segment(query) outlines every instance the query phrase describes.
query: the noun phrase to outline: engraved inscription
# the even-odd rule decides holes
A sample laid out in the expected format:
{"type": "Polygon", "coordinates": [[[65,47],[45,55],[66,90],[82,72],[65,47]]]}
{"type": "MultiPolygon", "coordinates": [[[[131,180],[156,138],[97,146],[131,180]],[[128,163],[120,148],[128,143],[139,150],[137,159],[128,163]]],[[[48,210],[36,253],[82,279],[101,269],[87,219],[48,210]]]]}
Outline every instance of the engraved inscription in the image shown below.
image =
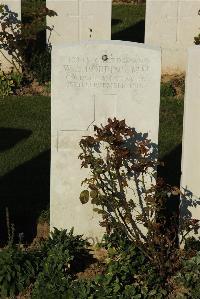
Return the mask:
{"type": "Polygon", "coordinates": [[[64,66],[66,76],[67,86],[69,88],[92,88],[115,89],[135,89],[135,90],[144,88],[147,83],[147,73],[151,74],[150,73],[150,63],[148,58],[141,58],[137,56],[133,58],[124,55],[118,57],[112,55],[104,54],[97,57],[92,57],[70,56],[66,59],[66,62],[64,66]],[[102,59],[102,57],[106,57],[106,59],[102,59]]]}

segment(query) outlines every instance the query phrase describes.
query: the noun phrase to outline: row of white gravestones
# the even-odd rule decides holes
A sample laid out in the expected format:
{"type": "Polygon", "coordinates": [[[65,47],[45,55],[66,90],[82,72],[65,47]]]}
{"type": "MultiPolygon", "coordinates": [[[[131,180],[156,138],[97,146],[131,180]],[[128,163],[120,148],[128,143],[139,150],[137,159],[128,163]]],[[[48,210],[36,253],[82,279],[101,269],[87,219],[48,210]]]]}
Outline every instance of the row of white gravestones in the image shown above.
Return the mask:
{"type": "Polygon", "coordinates": [[[76,233],[82,234],[93,239],[101,238],[103,231],[99,224],[99,220],[91,204],[83,206],[80,202],[79,197],[81,190],[81,181],[87,176],[88,171],[80,169],[81,162],[78,158],[80,151],[79,142],[82,136],[92,135],[94,124],[98,125],[107,123],[108,117],[120,119],[125,119],[127,124],[140,132],[148,133],[152,141],[157,144],[158,140],[159,113],[160,93],[161,59],[160,49],[130,42],[112,41],[92,42],[83,42],[72,45],[54,45],[52,53],[52,75],[51,138],[52,142],[51,149],[51,227],[68,228],[74,227],[76,233]]]}
{"type": "MultiPolygon", "coordinates": [[[[51,28],[53,28],[53,32],[47,31],[47,41],[53,45],[62,42],[71,42],[83,40],[111,40],[111,24],[112,2],[111,0],[47,0],[46,4],[49,9],[54,10],[57,14],[57,16],[47,18],[47,25],[51,28]]],[[[5,4],[13,14],[12,23],[14,19],[20,21],[21,19],[21,0],[0,0],[0,4],[5,4]]],[[[9,71],[12,66],[9,61],[11,58],[8,53],[2,50],[0,44],[0,62],[2,70],[9,71]]]]}
{"type": "Polygon", "coordinates": [[[146,0],[146,11],[145,34],[145,43],[151,45],[160,46],[162,50],[162,70],[169,73],[185,71],[187,63],[187,48],[194,44],[194,37],[200,33],[200,0],[146,0]]]}
{"type": "MultiPolygon", "coordinates": [[[[11,21],[12,21],[14,25],[21,20],[21,0],[0,0],[0,5],[6,5],[6,9],[9,13],[9,10],[11,13],[10,18],[11,16],[11,21]]],[[[3,50],[0,42],[0,70],[2,70],[8,72],[13,66],[12,62],[12,58],[9,54],[8,56],[8,52],[3,50]]],[[[0,32],[1,30],[1,21],[0,23],[0,32]]]]}
{"type": "Polygon", "coordinates": [[[181,202],[181,214],[200,220],[200,130],[199,132],[200,124],[200,46],[194,46],[188,50],[188,66],[186,74],[186,89],[184,107],[184,126],[183,130],[182,163],[182,175],[181,184],[183,196],[181,202]]]}
{"type": "MultiPolygon", "coordinates": [[[[194,41],[194,36],[198,35],[200,31],[200,0],[146,0],[145,44],[159,46],[162,50],[162,68],[164,72],[180,72],[185,71],[187,60],[187,47],[192,45],[194,41]]],[[[112,4],[112,0],[47,0],[46,4],[48,8],[54,10],[58,16],[47,18],[47,25],[54,30],[51,33],[47,30],[47,39],[52,45],[62,42],[71,42],[85,40],[110,40],[111,36],[111,24],[112,4]]],[[[0,0],[0,4],[6,4],[10,10],[16,13],[16,17],[21,20],[21,0],[0,0]]],[[[0,53],[0,62],[4,70],[9,70],[11,66],[7,58],[11,59],[6,52],[0,53]]]]}
{"type": "Polygon", "coordinates": [[[47,0],[46,4],[49,9],[54,10],[57,14],[57,16],[47,18],[47,25],[54,30],[50,31],[47,31],[47,41],[53,45],[62,42],[72,42],[84,40],[111,40],[111,24],[112,4],[112,0],[47,0]]]}

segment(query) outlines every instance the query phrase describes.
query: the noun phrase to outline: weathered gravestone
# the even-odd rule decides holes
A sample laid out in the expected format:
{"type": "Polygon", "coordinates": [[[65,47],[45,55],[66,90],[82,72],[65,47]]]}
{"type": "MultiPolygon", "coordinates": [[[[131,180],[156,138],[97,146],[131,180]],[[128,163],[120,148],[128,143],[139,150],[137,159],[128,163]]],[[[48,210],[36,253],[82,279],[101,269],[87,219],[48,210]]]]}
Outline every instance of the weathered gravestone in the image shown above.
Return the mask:
{"type": "Polygon", "coordinates": [[[181,203],[181,216],[185,216],[195,218],[200,220],[200,137],[199,131],[200,127],[200,48],[198,45],[188,49],[188,68],[186,74],[186,89],[184,107],[184,126],[183,135],[182,158],[182,176],[181,183],[182,191],[185,196],[182,196],[181,203]]]}
{"type": "Polygon", "coordinates": [[[169,73],[176,72],[182,72],[186,70],[187,54],[187,47],[194,45],[194,37],[200,33],[200,0],[146,0],[146,5],[145,37],[145,44],[160,46],[162,50],[162,70],[169,73]]]}
{"type": "Polygon", "coordinates": [[[53,47],[52,58],[52,113],[51,117],[52,121],[51,169],[51,227],[66,228],[74,227],[76,233],[82,233],[91,238],[100,237],[103,230],[99,226],[97,216],[91,204],[81,205],[79,198],[81,187],[81,182],[87,175],[86,170],[80,169],[81,161],[77,159],[81,151],[79,145],[80,137],[92,134],[94,124],[98,125],[107,123],[108,117],[121,119],[125,119],[128,126],[135,127],[138,132],[149,133],[149,137],[157,144],[158,136],[160,92],[160,76],[161,68],[160,50],[131,42],[108,42],[93,42],[70,45],[58,45],[53,47]]]}
{"type": "Polygon", "coordinates": [[[61,42],[71,42],[85,40],[111,40],[111,18],[112,0],[47,0],[46,3],[48,8],[55,11],[58,15],[52,18],[48,17],[47,19],[47,23],[49,27],[53,28],[53,30],[50,34],[47,31],[47,41],[50,41],[51,44],[55,44],[61,42]]]}
{"type": "MultiPolygon", "coordinates": [[[[10,16],[9,20],[13,25],[14,28],[15,26],[15,24],[21,21],[21,0],[0,0],[0,4],[6,5],[6,10],[11,13],[8,15],[10,16]]],[[[13,67],[13,64],[9,62],[13,61],[12,60],[12,58],[9,54],[8,56],[8,52],[3,50],[0,42],[0,69],[7,72],[8,71],[13,67]]],[[[0,24],[0,31],[2,30],[1,27],[1,21],[0,24]]]]}

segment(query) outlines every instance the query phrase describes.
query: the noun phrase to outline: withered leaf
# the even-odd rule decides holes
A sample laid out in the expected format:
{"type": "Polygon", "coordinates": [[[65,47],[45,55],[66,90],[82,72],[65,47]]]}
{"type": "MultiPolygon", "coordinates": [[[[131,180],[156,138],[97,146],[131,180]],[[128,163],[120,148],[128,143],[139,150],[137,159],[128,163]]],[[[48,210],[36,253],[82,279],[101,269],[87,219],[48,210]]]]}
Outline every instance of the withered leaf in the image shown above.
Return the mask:
{"type": "Polygon", "coordinates": [[[89,200],[89,191],[87,190],[83,190],[80,194],[80,200],[82,204],[86,204],[89,200]]]}

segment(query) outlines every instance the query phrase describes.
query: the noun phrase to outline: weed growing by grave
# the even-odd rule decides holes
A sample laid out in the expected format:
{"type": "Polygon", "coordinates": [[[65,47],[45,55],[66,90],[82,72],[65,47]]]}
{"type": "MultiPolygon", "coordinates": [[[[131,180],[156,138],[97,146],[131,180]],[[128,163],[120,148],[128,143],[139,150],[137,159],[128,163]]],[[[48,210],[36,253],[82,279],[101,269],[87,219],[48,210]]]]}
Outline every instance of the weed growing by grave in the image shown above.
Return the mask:
{"type": "Polygon", "coordinates": [[[189,298],[196,299],[200,298],[200,279],[199,281],[200,275],[200,252],[198,252],[194,257],[190,259],[183,262],[183,266],[180,272],[176,274],[174,278],[173,277],[174,285],[176,285],[176,297],[174,298],[189,298]]]}
{"type": "Polygon", "coordinates": [[[161,85],[161,97],[166,97],[180,99],[184,96],[185,88],[185,78],[184,74],[180,74],[176,75],[163,75],[161,85]]]}
{"type": "Polygon", "coordinates": [[[89,253],[87,247],[88,243],[80,235],[74,236],[72,228],[68,233],[67,230],[59,230],[55,228],[49,239],[43,243],[40,249],[45,257],[42,270],[39,274],[37,278],[33,288],[32,297],[37,299],[42,298],[57,298],[66,292],[72,279],[74,273],[89,256],[89,253]]]}
{"type": "Polygon", "coordinates": [[[8,296],[15,296],[22,292],[26,292],[26,288],[32,289],[32,298],[60,298],[59,296],[65,294],[75,274],[90,256],[87,247],[88,243],[79,235],[75,236],[72,229],[68,232],[65,230],[61,230],[55,229],[48,239],[39,243],[35,247],[28,250],[20,246],[10,245],[0,251],[0,297],[5,298],[8,296]]]}
{"type": "MultiPolygon", "coordinates": [[[[82,162],[82,167],[90,168],[91,172],[90,177],[85,179],[82,183],[88,187],[80,193],[80,201],[84,204],[90,201],[95,205],[94,211],[102,215],[102,221],[100,225],[105,227],[108,233],[121,231],[141,251],[165,282],[179,269],[181,257],[177,246],[178,244],[177,236],[178,226],[176,214],[169,221],[165,215],[165,208],[168,197],[175,192],[179,192],[178,189],[166,184],[162,179],[155,180],[156,176],[157,156],[157,146],[148,139],[148,134],[139,133],[134,129],[127,126],[124,120],[120,121],[115,118],[113,120],[108,118],[108,124],[100,127],[94,126],[95,133],[93,137],[89,136],[85,137],[80,141],[80,145],[82,152],[79,157],[82,162]]],[[[185,219],[183,222],[186,226],[182,228],[185,231],[192,230],[198,226],[198,221],[185,219]]]]}
{"type": "Polygon", "coordinates": [[[24,251],[18,247],[14,246],[10,246],[0,251],[0,298],[6,298],[10,296],[14,296],[25,290],[35,279],[40,269],[41,259],[41,254],[38,252],[28,252],[24,251]]]}
{"type": "Polygon", "coordinates": [[[104,240],[99,246],[106,248],[107,252],[107,256],[103,263],[103,273],[91,278],[80,278],[75,274],[81,270],[81,263],[84,263],[89,257],[87,243],[81,236],[73,236],[73,229],[69,233],[65,230],[61,231],[55,230],[48,240],[39,244],[34,248],[26,249],[15,246],[10,246],[0,251],[0,293],[1,297],[23,295],[23,294],[29,298],[45,299],[54,298],[87,299],[118,298],[122,299],[137,298],[158,298],[162,299],[167,298],[199,298],[199,285],[198,283],[200,275],[199,268],[199,253],[191,259],[183,261],[180,265],[180,269],[166,281],[165,278],[158,273],[157,268],[151,262],[147,256],[121,231],[105,235],[104,240]]]}
{"type": "Polygon", "coordinates": [[[177,94],[176,93],[175,89],[171,81],[161,84],[161,96],[164,97],[173,97],[177,94]]]}
{"type": "Polygon", "coordinates": [[[50,209],[45,209],[47,210],[42,210],[38,218],[38,221],[37,222],[41,224],[48,223],[49,225],[50,221],[50,209]]]}
{"type": "Polygon", "coordinates": [[[166,291],[162,287],[162,277],[159,276],[155,268],[154,269],[143,253],[129,240],[122,234],[116,234],[116,233],[109,236],[105,234],[105,239],[101,246],[106,246],[108,253],[108,257],[106,261],[105,271],[104,271],[103,275],[98,275],[91,281],[87,281],[81,280],[77,281],[73,281],[67,293],[69,294],[69,298],[98,298],[98,299],[103,298],[154,298],[166,298],[166,291]],[[83,297],[79,297],[79,294],[84,296],[83,297]]]}
{"type": "Polygon", "coordinates": [[[20,86],[22,79],[22,75],[14,72],[13,71],[8,74],[0,70],[0,98],[3,98],[12,94],[15,93],[16,89],[18,89],[20,86]]]}

